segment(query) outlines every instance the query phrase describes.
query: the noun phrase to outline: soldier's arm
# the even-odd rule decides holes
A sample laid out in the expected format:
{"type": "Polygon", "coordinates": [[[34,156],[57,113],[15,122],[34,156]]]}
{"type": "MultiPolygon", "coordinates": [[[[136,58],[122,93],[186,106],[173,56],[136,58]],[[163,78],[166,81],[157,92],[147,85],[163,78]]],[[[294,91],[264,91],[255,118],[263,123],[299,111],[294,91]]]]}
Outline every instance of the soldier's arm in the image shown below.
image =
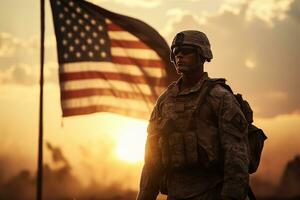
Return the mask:
{"type": "Polygon", "coordinates": [[[156,200],[157,196],[159,192],[160,176],[160,172],[157,166],[157,156],[155,151],[156,135],[155,129],[153,127],[154,121],[156,117],[158,110],[157,112],[157,107],[155,107],[151,115],[150,124],[149,122],[148,130],[148,134],[145,149],[145,161],[142,172],[140,182],[140,190],[137,196],[137,200],[156,200]]]}
{"type": "Polygon", "coordinates": [[[222,96],[219,112],[219,118],[220,138],[221,146],[223,154],[224,162],[224,178],[222,190],[221,195],[223,199],[228,199],[241,200],[245,199],[248,190],[249,180],[248,168],[249,164],[248,141],[247,122],[240,108],[240,106],[231,92],[227,92],[222,96]]]}
{"type": "Polygon", "coordinates": [[[137,197],[137,200],[156,200],[157,196],[159,192],[159,184],[160,180],[158,171],[157,171],[146,164],[144,164],[144,165],[141,176],[140,185],[140,190],[137,197]]]}

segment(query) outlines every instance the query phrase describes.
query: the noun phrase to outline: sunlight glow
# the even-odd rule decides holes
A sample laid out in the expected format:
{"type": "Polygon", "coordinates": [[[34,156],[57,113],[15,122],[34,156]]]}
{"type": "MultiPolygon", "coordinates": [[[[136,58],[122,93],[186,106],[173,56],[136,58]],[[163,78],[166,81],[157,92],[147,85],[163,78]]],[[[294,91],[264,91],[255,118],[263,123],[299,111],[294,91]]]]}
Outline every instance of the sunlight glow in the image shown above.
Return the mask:
{"type": "Polygon", "coordinates": [[[117,142],[116,148],[115,152],[118,159],[131,163],[135,163],[142,162],[144,158],[144,152],[146,137],[147,136],[146,132],[147,124],[145,123],[132,123],[121,126],[118,137],[116,138],[117,142]]]}
{"type": "Polygon", "coordinates": [[[256,66],[255,62],[251,59],[246,59],[245,63],[246,67],[250,69],[254,69],[256,66]]]}

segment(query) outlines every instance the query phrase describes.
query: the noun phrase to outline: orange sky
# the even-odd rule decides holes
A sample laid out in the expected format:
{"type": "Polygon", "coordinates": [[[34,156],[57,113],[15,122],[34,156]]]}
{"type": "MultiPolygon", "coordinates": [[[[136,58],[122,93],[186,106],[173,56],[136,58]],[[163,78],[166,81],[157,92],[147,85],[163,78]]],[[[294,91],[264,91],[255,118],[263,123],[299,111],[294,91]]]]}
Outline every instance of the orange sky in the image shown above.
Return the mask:
{"type": "MultiPolygon", "coordinates": [[[[155,28],[170,42],[175,33],[183,29],[197,29],[206,32],[212,44],[214,58],[211,63],[207,64],[206,69],[212,77],[226,77],[235,91],[243,94],[249,101],[255,112],[255,120],[257,125],[264,129],[268,137],[263,155],[262,164],[257,174],[267,180],[277,182],[285,163],[295,155],[300,153],[299,137],[300,127],[300,99],[298,91],[300,86],[298,77],[300,60],[298,56],[300,28],[299,1],[286,0],[280,1],[270,0],[236,1],[230,0],[206,1],[153,0],[149,1],[139,0],[125,1],[94,0],[94,2],[116,12],[136,17],[143,20],[155,28]]],[[[15,7],[16,1],[7,1],[1,6],[0,31],[0,111],[0,135],[1,139],[0,160],[5,160],[6,169],[10,169],[6,175],[12,175],[22,168],[34,171],[36,167],[38,124],[38,98],[39,52],[38,47],[39,35],[39,13],[38,6],[32,1],[21,1],[19,7],[15,7]]],[[[59,100],[58,69],[52,21],[49,6],[47,1],[46,35],[45,84],[45,140],[56,146],[60,147],[72,166],[74,172],[84,183],[88,183],[92,178],[109,182],[126,180],[126,186],[137,188],[142,162],[128,162],[120,159],[117,148],[121,146],[120,141],[128,140],[143,144],[145,138],[147,122],[105,113],[74,117],[62,119],[59,100]],[[139,136],[132,134],[133,130],[138,130],[139,136]]],[[[45,162],[51,163],[50,154],[46,149],[45,154],[45,162]]],[[[139,145],[139,150],[134,149],[133,152],[143,152],[143,145],[139,145]]]]}

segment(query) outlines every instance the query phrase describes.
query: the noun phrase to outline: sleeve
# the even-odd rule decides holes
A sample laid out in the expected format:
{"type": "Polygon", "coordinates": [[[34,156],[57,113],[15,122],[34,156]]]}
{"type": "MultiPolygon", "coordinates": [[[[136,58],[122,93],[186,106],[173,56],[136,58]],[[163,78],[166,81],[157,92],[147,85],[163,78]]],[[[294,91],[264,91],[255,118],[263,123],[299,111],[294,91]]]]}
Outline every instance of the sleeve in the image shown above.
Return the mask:
{"type": "Polygon", "coordinates": [[[158,152],[156,152],[158,143],[156,137],[157,134],[154,127],[155,125],[155,121],[157,114],[157,107],[155,107],[151,115],[150,122],[148,128],[148,132],[147,139],[145,147],[145,162],[142,171],[140,182],[140,189],[136,200],[156,200],[159,190],[160,181],[161,173],[158,167],[157,166],[157,160],[158,152]]]}
{"type": "Polygon", "coordinates": [[[239,104],[235,98],[234,95],[228,92],[223,96],[222,101],[220,108],[219,122],[220,132],[220,138],[221,146],[223,154],[224,162],[224,178],[222,190],[221,195],[223,199],[242,200],[246,198],[248,190],[249,180],[248,168],[249,164],[249,154],[248,131],[248,124],[240,108],[239,104]]]}

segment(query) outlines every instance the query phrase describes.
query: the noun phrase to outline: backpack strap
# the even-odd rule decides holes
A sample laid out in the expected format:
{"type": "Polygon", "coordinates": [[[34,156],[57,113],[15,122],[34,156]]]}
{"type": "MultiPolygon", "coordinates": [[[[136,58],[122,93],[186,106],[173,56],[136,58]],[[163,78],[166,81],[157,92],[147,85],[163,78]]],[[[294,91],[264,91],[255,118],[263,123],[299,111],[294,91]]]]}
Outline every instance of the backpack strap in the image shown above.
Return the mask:
{"type": "Polygon", "coordinates": [[[238,102],[245,117],[249,125],[253,123],[253,112],[248,102],[244,99],[243,99],[242,95],[238,93],[236,94],[234,94],[234,93],[229,85],[226,84],[226,80],[221,78],[217,78],[213,79],[209,79],[215,84],[219,84],[227,90],[234,95],[235,98],[238,102]]]}
{"type": "Polygon", "coordinates": [[[210,79],[210,78],[208,79],[204,82],[203,87],[198,97],[196,103],[197,101],[197,106],[198,108],[201,107],[201,106],[204,102],[205,98],[207,95],[215,85],[220,84],[223,86],[223,85],[227,85],[226,90],[228,86],[228,90],[229,89],[232,92],[231,88],[225,83],[227,81],[223,78],[216,78],[210,79]]]}

